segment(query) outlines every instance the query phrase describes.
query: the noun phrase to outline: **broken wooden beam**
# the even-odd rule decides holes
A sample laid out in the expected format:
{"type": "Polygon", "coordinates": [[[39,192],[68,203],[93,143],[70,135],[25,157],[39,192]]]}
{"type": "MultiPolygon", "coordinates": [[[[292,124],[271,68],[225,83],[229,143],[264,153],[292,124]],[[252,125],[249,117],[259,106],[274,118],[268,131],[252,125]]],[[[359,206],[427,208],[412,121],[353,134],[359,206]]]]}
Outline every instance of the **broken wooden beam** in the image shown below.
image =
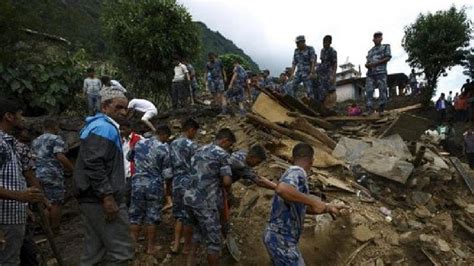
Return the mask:
{"type": "Polygon", "coordinates": [[[299,130],[316,138],[331,149],[335,148],[337,144],[333,139],[328,136],[323,132],[319,129],[311,125],[308,121],[303,118],[300,117],[295,119],[292,123],[288,123],[290,127],[296,130],[299,130]]]}
{"type": "Polygon", "coordinates": [[[456,157],[449,157],[450,160],[453,164],[458,172],[463,178],[466,184],[472,193],[474,193],[474,180],[472,176],[466,170],[461,163],[461,161],[456,157]]]}
{"type": "Polygon", "coordinates": [[[307,120],[311,123],[322,128],[331,130],[335,128],[335,126],[329,122],[324,119],[319,118],[298,113],[299,112],[287,112],[288,116],[293,117],[301,117],[307,120]]]}
{"type": "Polygon", "coordinates": [[[247,117],[251,123],[252,122],[256,124],[276,131],[293,139],[304,142],[315,147],[330,153],[333,151],[320,141],[313,137],[309,135],[296,130],[293,130],[285,128],[269,121],[256,115],[248,113],[247,117]]]}
{"type": "Polygon", "coordinates": [[[473,228],[468,225],[463,221],[459,219],[456,219],[456,221],[461,227],[472,235],[474,236],[474,228],[473,228]]]}
{"type": "Polygon", "coordinates": [[[386,111],[386,113],[391,113],[391,114],[395,113],[399,113],[411,111],[422,108],[424,106],[420,103],[417,104],[409,106],[407,106],[400,108],[389,110],[386,111]]]}
{"type": "Polygon", "coordinates": [[[329,122],[344,121],[377,121],[381,119],[380,115],[374,114],[373,114],[369,116],[329,116],[324,118],[325,120],[329,122]]]}
{"type": "Polygon", "coordinates": [[[289,95],[285,95],[282,97],[282,101],[283,101],[289,105],[294,109],[305,115],[314,116],[318,115],[317,112],[307,106],[302,102],[296,98],[293,97],[289,95]]]}

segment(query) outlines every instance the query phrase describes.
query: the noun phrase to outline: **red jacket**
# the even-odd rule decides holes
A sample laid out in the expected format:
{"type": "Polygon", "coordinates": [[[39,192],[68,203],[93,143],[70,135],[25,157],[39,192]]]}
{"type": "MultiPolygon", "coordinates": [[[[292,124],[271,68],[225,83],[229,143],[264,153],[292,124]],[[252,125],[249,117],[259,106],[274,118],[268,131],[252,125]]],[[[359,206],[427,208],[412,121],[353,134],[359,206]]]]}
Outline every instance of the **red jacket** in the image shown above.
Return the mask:
{"type": "MultiPolygon", "coordinates": [[[[142,137],[134,132],[133,131],[130,135],[129,148],[130,151],[133,150],[136,143],[142,139],[142,137]]],[[[132,177],[135,173],[135,163],[133,158],[130,162],[130,171],[132,177]]]]}

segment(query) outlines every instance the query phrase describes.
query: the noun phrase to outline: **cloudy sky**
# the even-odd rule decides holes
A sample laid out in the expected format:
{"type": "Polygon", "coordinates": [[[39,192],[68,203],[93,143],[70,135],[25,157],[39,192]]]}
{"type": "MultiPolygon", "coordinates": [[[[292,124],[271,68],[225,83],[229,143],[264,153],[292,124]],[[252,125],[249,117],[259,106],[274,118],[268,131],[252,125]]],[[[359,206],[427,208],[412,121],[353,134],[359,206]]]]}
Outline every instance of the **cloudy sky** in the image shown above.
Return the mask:
{"type": "MultiPolygon", "coordinates": [[[[187,7],[195,20],[204,22],[211,30],[218,31],[241,48],[257,62],[261,69],[269,68],[273,75],[278,75],[286,66],[290,66],[293,52],[295,47],[294,40],[297,35],[306,35],[307,44],[314,46],[319,57],[319,52],[322,47],[322,38],[328,34],[333,35],[333,47],[337,50],[339,64],[348,60],[356,66],[360,65],[365,73],[364,65],[367,52],[373,45],[372,40],[372,34],[380,29],[384,34],[384,43],[391,43],[392,58],[388,66],[390,73],[404,72],[408,74],[410,69],[406,62],[407,56],[401,45],[404,26],[414,22],[419,13],[433,12],[439,10],[449,8],[453,3],[457,7],[466,6],[469,18],[474,21],[474,6],[470,0],[445,0],[351,1],[335,0],[329,1],[291,0],[177,0],[187,7]]],[[[466,78],[462,73],[462,67],[455,67],[449,72],[447,77],[442,77],[439,83],[440,91],[459,90],[466,78]]]]}

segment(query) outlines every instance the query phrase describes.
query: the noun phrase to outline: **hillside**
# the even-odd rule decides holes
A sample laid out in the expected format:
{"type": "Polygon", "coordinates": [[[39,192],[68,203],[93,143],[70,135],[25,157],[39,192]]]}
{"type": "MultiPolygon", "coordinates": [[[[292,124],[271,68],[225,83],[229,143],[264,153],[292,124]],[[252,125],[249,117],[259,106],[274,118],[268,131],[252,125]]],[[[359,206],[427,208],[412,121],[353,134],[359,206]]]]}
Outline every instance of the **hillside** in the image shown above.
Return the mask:
{"type": "MultiPolygon", "coordinates": [[[[36,1],[18,0],[16,1],[11,1],[19,13],[23,14],[24,18],[23,21],[28,28],[50,34],[58,35],[72,42],[73,49],[84,49],[95,58],[106,59],[110,56],[107,48],[107,44],[102,32],[100,20],[102,0],[54,0],[36,1]]],[[[244,51],[218,32],[214,32],[201,22],[195,22],[201,32],[202,40],[202,48],[201,53],[195,65],[202,68],[207,60],[207,54],[212,51],[218,54],[233,53],[241,56],[248,60],[252,66],[252,70],[259,70],[258,66],[244,51]]]]}
{"type": "Polygon", "coordinates": [[[232,41],[225,38],[222,34],[217,31],[213,31],[206,26],[203,22],[195,22],[201,31],[202,41],[202,46],[201,55],[197,65],[200,66],[204,66],[204,64],[207,60],[207,54],[210,52],[214,52],[218,54],[233,53],[241,56],[246,59],[250,62],[252,71],[258,71],[259,69],[258,65],[240,48],[233,43],[232,41]]]}

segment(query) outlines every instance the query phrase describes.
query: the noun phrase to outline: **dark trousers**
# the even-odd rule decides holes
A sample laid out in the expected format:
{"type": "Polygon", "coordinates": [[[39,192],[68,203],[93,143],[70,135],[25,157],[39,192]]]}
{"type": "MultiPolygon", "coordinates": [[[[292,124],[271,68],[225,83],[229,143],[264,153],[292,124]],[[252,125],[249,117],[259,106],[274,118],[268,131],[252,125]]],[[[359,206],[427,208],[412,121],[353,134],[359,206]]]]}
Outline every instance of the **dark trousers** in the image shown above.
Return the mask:
{"type": "Polygon", "coordinates": [[[467,156],[468,163],[471,169],[474,169],[474,153],[466,153],[466,158],[467,156]]]}
{"type": "Polygon", "coordinates": [[[180,107],[186,107],[188,103],[188,99],[190,95],[190,89],[187,81],[178,81],[172,83],[171,92],[171,100],[173,108],[180,107]]]}
{"type": "Polygon", "coordinates": [[[28,222],[26,226],[25,236],[23,242],[20,253],[20,261],[21,261],[20,265],[23,266],[32,266],[39,265],[38,258],[38,248],[35,242],[33,237],[34,235],[34,223],[32,223],[28,222]]]}

